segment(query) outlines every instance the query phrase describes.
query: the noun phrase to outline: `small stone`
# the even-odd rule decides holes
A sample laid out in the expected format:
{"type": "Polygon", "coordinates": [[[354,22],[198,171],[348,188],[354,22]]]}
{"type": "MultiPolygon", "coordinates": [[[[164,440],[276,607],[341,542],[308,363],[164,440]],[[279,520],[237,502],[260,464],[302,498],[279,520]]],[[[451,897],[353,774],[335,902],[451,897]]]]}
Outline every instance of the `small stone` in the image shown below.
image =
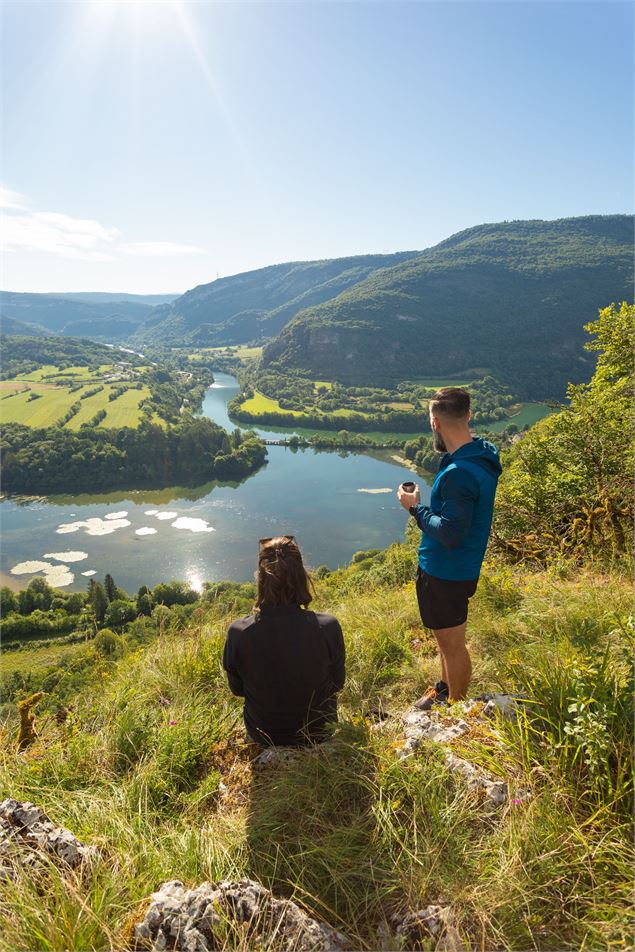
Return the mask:
{"type": "Polygon", "coordinates": [[[402,916],[393,917],[392,921],[395,932],[395,936],[405,942],[407,949],[421,948],[421,941],[432,938],[437,940],[437,948],[439,948],[438,942],[451,930],[456,933],[452,924],[452,914],[450,906],[430,905],[422,909],[402,916]]]}

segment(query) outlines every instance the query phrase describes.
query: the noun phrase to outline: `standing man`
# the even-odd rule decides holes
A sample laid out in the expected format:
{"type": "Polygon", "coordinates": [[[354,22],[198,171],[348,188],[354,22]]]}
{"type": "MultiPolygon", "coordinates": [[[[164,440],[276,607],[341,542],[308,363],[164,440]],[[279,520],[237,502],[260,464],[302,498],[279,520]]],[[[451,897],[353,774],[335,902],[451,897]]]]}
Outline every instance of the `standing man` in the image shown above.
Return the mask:
{"type": "Polygon", "coordinates": [[[429,408],[434,450],[445,453],[431,491],[430,506],[421,505],[418,489],[411,493],[398,489],[398,501],[415,519],[423,534],[419,549],[416,588],[420,613],[424,626],[432,630],[439,647],[441,662],[441,679],[416,702],[415,707],[427,711],[435,704],[465,698],[471,678],[471,662],[465,639],[469,598],[475,593],[491,526],[497,481],[502,470],[497,449],[493,444],[471,435],[469,425],[471,417],[469,392],[461,387],[447,387],[437,391],[431,399],[429,408]]]}

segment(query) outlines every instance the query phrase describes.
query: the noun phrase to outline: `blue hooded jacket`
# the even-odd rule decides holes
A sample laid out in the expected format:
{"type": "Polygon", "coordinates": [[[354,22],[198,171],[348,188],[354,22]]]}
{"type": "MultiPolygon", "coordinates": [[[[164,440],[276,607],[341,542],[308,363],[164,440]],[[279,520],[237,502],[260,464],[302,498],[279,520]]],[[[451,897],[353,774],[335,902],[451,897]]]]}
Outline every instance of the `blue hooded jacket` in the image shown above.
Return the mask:
{"type": "Polygon", "coordinates": [[[474,436],[471,442],[459,447],[453,454],[446,453],[441,461],[440,468],[432,487],[429,506],[417,505],[414,516],[423,535],[419,549],[419,567],[429,575],[446,580],[478,580],[491,526],[497,482],[502,470],[498,450],[492,443],[474,436]]]}

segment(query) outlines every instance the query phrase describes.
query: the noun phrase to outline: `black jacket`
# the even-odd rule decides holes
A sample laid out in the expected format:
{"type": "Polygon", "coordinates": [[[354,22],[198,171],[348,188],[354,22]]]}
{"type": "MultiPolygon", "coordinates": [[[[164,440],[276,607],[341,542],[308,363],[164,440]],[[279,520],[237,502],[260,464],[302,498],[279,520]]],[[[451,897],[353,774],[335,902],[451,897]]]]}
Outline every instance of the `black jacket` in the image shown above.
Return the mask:
{"type": "Polygon", "coordinates": [[[246,728],[252,738],[262,744],[299,745],[324,739],[325,722],[337,719],[336,692],[343,687],[345,678],[345,650],[341,628],[337,620],[331,615],[304,610],[297,606],[264,606],[259,613],[234,621],[228,631],[224,650],[223,663],[232,693],[245,698],[244,717],[246,728]]]}

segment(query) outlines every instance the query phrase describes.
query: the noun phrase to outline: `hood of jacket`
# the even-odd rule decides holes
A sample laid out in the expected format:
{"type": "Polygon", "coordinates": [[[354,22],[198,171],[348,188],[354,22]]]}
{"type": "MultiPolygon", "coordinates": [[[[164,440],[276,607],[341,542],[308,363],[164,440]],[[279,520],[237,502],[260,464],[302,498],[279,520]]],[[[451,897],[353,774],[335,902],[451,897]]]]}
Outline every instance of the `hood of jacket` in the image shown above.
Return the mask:
{"type": "Polygon", "coordinates": [[[452,462],[459,462],[463,460],[481,467],[493,477],[498,478],[502,471],[502,467],[498,450],[495,445],[479,437],[473,437],[471,443],[467,443],[460,447],[453,454],[446,454],[442,462],[442,467],[446,466],[452,462]]]}

